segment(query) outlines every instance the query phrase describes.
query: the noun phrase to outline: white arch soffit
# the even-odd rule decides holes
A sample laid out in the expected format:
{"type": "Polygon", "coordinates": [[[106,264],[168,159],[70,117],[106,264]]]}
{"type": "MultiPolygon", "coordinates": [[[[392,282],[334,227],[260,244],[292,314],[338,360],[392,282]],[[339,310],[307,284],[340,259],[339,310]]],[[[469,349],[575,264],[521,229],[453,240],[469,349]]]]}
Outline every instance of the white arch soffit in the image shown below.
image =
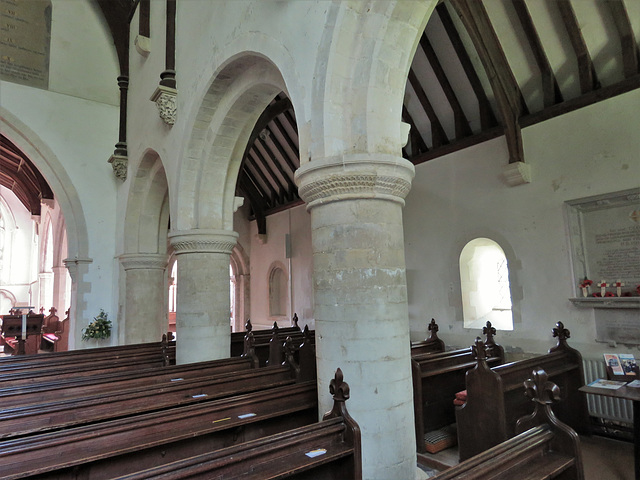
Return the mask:
{"type": "Polygon", "coordinates": [[[164,206],[169,193],[169,188],[163,163],[157,152],[148,148],[143,154],[140,162],[134,173],[127,201],[124,240],[125,253],[164,253],[166,249],[166,236],[161,236],[164,213],[164,206]]]}
{"type": "Polygon", "coordinates": [[[319,80],[313,87],[313,105],[320,109],[323,121],[312,124],[312,157],[324,157],[339,156],[345,153],[381,153],[398,155],[402,147],[401,116],[406,80],[419,40],[436,5],[438,0],[344,0],[334,4],[335,28],[328,24],[323,35],[320,51],[326,51],[326,56],[319,56],[314,77],[319,80]],[[397,128],[389,132],[390,119],[396,119],[397,128]]]}
{"type": "Polygon", "coordinates": [[[244,151],[256,121],[273,98],[281,91],[286,91],[284,80],[276,66],[263,56],[245,53],[232,59],[219,71],[206,92],[193,122],[187,147],[178,174],[178,187],[175,201],[177,206],[171,212],[176,212],[174,230],[204,229],[232,230],[233,226],[233,203],[238,173],[244,151]],[[224,179],[220,179],[220,172],[224,172],[224,179]]]}
{"type": "Polygon", "coordinates": [[[40,139],[38,135],[16,117],[4,108],[0,107],[0,129],[17,147],[21,149],[40,171],[49,184],[59,204],[67,226],[68,257],[88,259],[88,238],[86,222],[79,196],[63,166],[51,149],[40,139]]]}

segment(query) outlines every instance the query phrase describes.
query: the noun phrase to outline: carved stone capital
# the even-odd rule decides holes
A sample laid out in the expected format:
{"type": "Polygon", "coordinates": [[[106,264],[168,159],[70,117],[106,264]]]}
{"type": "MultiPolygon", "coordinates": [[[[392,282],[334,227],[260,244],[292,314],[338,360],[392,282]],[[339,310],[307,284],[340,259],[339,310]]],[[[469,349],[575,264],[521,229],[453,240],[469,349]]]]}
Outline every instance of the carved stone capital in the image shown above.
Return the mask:
{"type": "Polygon", "coordinates": [[[93,262],[93,260],[89,258],[81,258],[75,257],[73,258],[67,258],[63,260],[63,262],[68,271],[73,282],[75,282],[78,280],[77,276],[80,265],[87,265],[93,262]]]}
{"type": "Polygon", "coordinates": [[[135,269],[142,269],[151,270],[158,269],[162,270],[167,267],[168,259],[168,255],[166,254],[131,253],[129,254],[124,254],[119,256],[119,259],[125,271],[135,269]]]}
{"type": "Polygon", "coordinates": [[[186,231],[174,231],[169,233],[169,240],[174,249],[176,255],[188,253],[220,253],[231,254],[233,247],[237,244],[238,233],[233,231],[223,230],[215,230],[195,229],[186,231]]]}
{"type": "Polygon", "coordinates": [[[359,154],[347,156],[313,160],[302,166],[294,173],[300,197],[308,204],[308,208],[332,202],[352,199],[383,199],[399,203],[404,207],[404,200],[411,187],[411,182],[416,170],[411,162],[396,156],[380,154],[359,154]]]}
{"type": "Polygon", "coordinates": [[[128,157],[121,155],[113,154],[108,161],[112,166],[115,175],[119,180],[125,181],[127,177],[128,163],[128,157]]]}
{"type": "Polygon", "coordinates": [[[168,125],[174,125],[177,117],[177,89],[162,85],[158,85],[150,100],[156,103],[159,111],[160,118],[168,125]]]}
{"type": "Polygon", "coordinates": [[[530,165],[526,164],[523,162],[515,162],[509,164],[503,168],[503,175],[506,182],[509,186],[516,186],[531,182],[531,172],[530,165]]]}

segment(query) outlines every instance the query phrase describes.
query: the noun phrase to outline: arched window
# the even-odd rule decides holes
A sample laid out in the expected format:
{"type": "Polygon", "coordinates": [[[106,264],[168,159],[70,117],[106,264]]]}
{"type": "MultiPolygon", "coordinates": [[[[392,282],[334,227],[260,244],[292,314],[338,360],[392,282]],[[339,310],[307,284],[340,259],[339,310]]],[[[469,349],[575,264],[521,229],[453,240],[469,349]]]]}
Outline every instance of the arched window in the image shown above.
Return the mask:
{"type": "Polygon", "coordinates": [[[477,238],[466,244],[460,255],[460,272],[464,322],[465,328],[480,328],[490,321],[495,328],[502,330],[513,330],[513,322],[512,307],[508,265],[506,255],[498,243],[486,238],[477,238]]]}
{"type": "Polygon", "coordinates": [[[287,279],[283,268],[279,266],[274,266],[271,270],[269,276],[269,313],[271,317],[279,317],[287,315],[287,279]]]}

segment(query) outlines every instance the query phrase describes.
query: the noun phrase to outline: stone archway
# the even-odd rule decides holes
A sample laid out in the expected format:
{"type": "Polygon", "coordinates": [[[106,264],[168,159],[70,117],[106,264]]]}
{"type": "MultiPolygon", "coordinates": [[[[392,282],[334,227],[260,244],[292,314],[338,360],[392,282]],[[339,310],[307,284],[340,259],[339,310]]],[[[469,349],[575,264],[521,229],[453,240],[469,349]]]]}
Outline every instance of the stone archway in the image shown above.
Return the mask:
{"type": "Polygon", "coordinates": [[[170,234],[171,243],[178,258],[177,327],[178,342],[177,357],[178,364],[229,356],[229,275],[230,255],[236,243],[237,234],[233,230],[233,217],[236,185],[243,154],[256,121],[269,103],[280,92],[286,90],[283,78],[273,63],[261,56],[246,53],[235,56],[223,65],[208,88],[196,116],[184,157],[180,161],[176,194],[172,200],[172,212],[177,212],[170,234]]]}
{"type": "MultiPolygon", "coordinates": [[[[71,277],[71,308],[69,314],[69,332],[75,331],[76,318],[77,312],[83,312],[87,307],[85,297],[91,293],[91,283],[85,279],[85,275],[88,271],[88,266],[92,261],[88,254],[88,234],[85,216],[78,192],[62,164],[55,154],[39,136],[16,117],[5,109],[0,106],[0,130],[19,148],[25,153],[47,180],[57,200],[65,220],[67,249],[67,258],[63,260],[71,277]]],[[[75,338],[70,334],[70,348],[75,347],[75,338]]]]}
{"type": "Polygon", "coordinates": [[[159,341],[168,324],[165,285],[165,276],[168,258],[167,251],[167,237],[169,218],[169,195],[168,184],[163,164],[158,154],[151,150],[146,152],[134,174],[128,199],[125,219],[124,240],[124,253],[119,257],[125,278],[124,309],[124,318],[119,318],[119,344],[129,344],[159,341]]]}

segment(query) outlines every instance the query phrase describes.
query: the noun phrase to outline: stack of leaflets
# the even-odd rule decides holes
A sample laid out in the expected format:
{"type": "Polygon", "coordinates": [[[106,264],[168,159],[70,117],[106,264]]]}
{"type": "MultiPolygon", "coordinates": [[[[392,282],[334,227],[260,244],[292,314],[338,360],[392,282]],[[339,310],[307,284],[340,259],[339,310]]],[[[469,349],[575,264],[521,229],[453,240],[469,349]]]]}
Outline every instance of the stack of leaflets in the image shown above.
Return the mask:
{"type": "Polygon", "coordinates": [[[616,389],[620,388],[625,385],[625,382],[619,381],[610,380],[602,379],[598,379],[588,384],[587,386],[600,388],[611,389],[616,389]]]}
{"type": "Polygon", "coordinates": [[[634,354],[609,354],[605,353],[604,356],[605,362],[613,375],[627,375],[636,376],[638,368],[637,363],[633,355],[634,354]]]}

